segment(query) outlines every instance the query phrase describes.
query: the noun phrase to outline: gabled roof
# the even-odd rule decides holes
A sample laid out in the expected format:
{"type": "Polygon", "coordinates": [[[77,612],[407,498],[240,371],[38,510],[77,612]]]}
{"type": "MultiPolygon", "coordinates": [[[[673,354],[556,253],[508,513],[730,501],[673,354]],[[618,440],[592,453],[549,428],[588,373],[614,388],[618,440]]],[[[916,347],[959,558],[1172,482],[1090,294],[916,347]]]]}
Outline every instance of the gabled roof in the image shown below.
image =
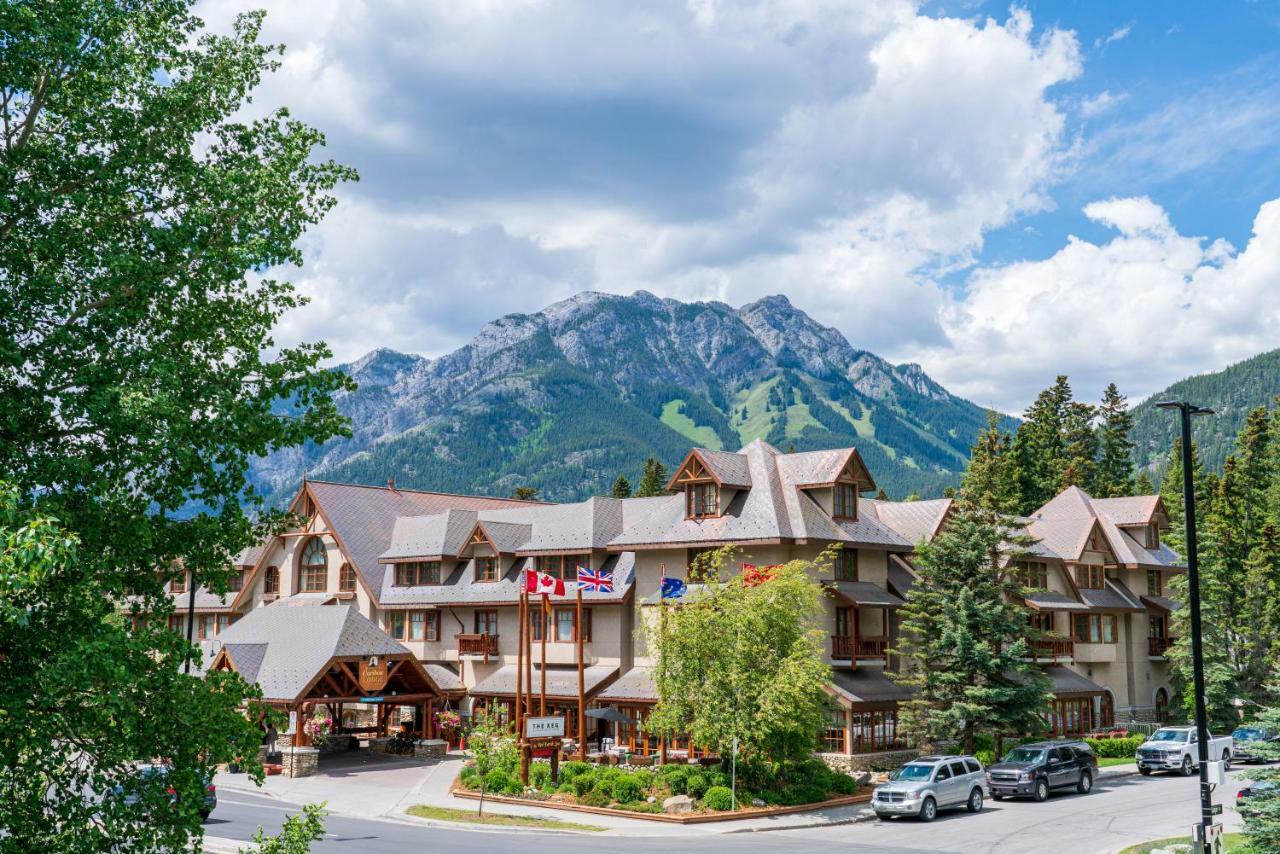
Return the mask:
{"type": "Polygon", "coordinates": [[[1090,498],[1091,504],[1097,512],[1109,518],[1118,526],[1137,526],[1152,523],[1157,512],[1165,513],[1160,495],[1141,496],[1102,498],[1090,498]]]}
{"type": "Polygon", "coordinates": [[[874,480],[855,447],[785,454],[779,458],[778,466],[784,480],[802,489],[829,487],[839,481],[847,479],[858,484],[861,491],[875,489],[874,480]]]}
{"type": "Polygon", "coordinates": [[[687,479],[701,479],[708,476],[721,486],[739,489],[749,489],[752,485],[750,466],[744,454],[701,448],[693,448],[673,474],[666,487],[668,491],[682,490],[681,483],[687,479]]]}
{"type": "MultiPolygon", "coordinates": [[[[224,612],[233,610],[233,606],[237,596],[236,592],[230,591],[222,595],[215,594],[202,586],[195,590],[194,612],[199,613],[224,612]]],[[[185,614],[189,606],[191,591],[171,595],[174,605],[174,614],[185,614]]]]}
{"type": "Polygon", "coordinates": [[[247,681],[259,685],[266,700],[291,702],[300,698],[335,658],[364,658],[375,655],[414,659],[409,650],[389,637],[350,604],[257,608],[221,632],[219,638],[231,663],[247,681]],[[252,672],[253,678],[241,668],[242,664],[252,672]]]}
{"type": "Polygon", "coordinates": [[[913,545],[931,541],[937,534],[954,504],[954,500],[950,498],[897,502],[879,501],[871,501],[870,503],[878,519],[913,545]]]}
{"type": "Polygon", "coordinates": [[[1071,486],[1061,492],[1028,518],[1028,532],[1042,541],[1032,550],[1037,553],[1067,560],[1077,559],[1094,524],[1098,525],[1118,564],[1134,567],[1144,566],[1174,568],[1181,566],[1181,558],[1164,544],[1155,549],[1146,548],[1118,525],[1132,522],[1118,522],[1109,514],[1113,508],[1121,520],[1134,520],[1150,507],[1159,509],[1158,496],[1145,496],[1121,499],[1094,499],[1078,487],[1071,486]]]}

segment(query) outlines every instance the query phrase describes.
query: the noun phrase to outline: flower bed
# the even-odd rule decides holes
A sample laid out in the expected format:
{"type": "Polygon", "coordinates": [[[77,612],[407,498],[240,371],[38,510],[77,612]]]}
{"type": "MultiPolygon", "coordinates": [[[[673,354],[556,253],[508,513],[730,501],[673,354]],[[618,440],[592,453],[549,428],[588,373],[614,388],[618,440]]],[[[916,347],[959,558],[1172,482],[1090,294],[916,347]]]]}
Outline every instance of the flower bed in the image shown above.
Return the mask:
{"type": "MultiPolygon", "coordinates": [[[[560,781],[552,782],[549,763],[535,761],[529,768],[529,787],[519,783],[516,766],[509,759],[487,774],[483,782],[486,793],[556,806],[611,810],[643,816],[664,815],[664,800],[682,795],[690,799],[690,815],[733,815],[729,775],[720,769],[671,764],[652,769],[629,766],[598,766],[583,762],[564,762],[560,767],[560,781]]],[[[857,784],[850,776],[831,770],[818,759],[781,766],[759,763],[739,765],[737,812],[749,814],[781,808],[804,808],[842,798],[850,802],[857,793],[857,784]]],[[[468,764],[459,777],[460,790],[477,794],[482,786],[477,771],[468,764]]]]}

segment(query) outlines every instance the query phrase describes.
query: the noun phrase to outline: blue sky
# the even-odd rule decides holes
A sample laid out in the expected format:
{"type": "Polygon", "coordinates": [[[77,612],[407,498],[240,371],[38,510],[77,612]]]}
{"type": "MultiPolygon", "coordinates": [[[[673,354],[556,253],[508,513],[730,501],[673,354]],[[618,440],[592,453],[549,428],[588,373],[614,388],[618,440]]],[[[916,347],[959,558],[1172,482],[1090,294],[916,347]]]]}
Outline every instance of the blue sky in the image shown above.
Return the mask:
{"type": "MultiPolygon", "coordinates": [[[[330,154],[361,171],[329,218],[304,239],[304,268],[286,272],[313,301],[281,323],[279,341],[326,339],[344,361],[380,345],[436,357],[466,342],[502,313],[534,311],[584,289],[742,303],[778,291],[859,346],[898,361],[917,361],[946,386],[985,405],[1016,412],[1058,373],[1068,373],[1085,399],[1113,380],[1136,399],[1188,374],[1214,369],[1279,345],[1280,341],[1280,5],[1273,3],[913,3],[908,0],[580,0],[380,0],[267,0],[266,38],[288,45],[282,69],[261,86],[253,110],[284,104],[328,135],[330,154]]],[[[215,30],[245,5],[238,0],[203,0],[199,8],[215,30]]]]}

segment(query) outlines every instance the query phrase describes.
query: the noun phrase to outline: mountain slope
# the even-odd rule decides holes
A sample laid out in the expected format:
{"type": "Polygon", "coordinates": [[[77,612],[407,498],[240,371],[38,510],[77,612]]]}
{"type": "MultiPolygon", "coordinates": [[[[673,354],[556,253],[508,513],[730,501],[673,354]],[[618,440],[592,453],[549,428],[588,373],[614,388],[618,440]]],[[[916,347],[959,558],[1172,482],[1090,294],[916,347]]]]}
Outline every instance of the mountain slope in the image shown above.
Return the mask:
{"type": "Polygon", "coordinates": [[[1160,472],[1167,461],[1172,441],[1180,428],[1175,414],[1154,408],[1154,403],[1164,400],[1186,400],[1215,410],[1215,416],[1193,418],[1193,436],[1206,468],[1220,471],[1227,455],[1233,452],[1236,437],[1250,410],[1261,405],[1273,405],[1280,390],[1280,348],[1235,364],[1219,372],[1184,379],[1155,394],[1134,408],[1135,458],[1139,465],[1160,472]]]}
{"type": "Polygon", "coordinates": [[[897,498],[914,491],[932,496],[956,481],[974,438],[985,422],[985,410],[950,394],[915,365],[895,365],[853,346],[837,331],[819,324],[778,295],[735,309],[722,303],[684,303],[639,292],[629,297],[586,292],[530,315],[508,315],[489,324],[466,346],[435,361],[380,349],[341,369],[358,381],[359,391],[341,396],[339,406],[353,421],[353,438],[278,454],[261,461],[254,472],[266,489],[282,494],[294,488],[304,468],[312,477],[378,483],[392,477],[403,486],[503,495],[517,486],[536,486],[547,499],[567,500],[605,492],[620,471],[636,481],[642,461],[651,454],[672,467],[692,445],[735,449],[757,437],[796,451],[856,444],[881,487],[897,498]]]}

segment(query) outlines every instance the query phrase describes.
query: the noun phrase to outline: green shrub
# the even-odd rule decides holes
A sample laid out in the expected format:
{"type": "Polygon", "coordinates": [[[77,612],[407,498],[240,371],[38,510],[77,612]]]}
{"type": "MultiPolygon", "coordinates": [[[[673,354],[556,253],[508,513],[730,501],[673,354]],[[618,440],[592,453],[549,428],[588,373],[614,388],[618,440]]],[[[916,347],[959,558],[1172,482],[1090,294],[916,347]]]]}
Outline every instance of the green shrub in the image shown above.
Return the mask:
{"type": "Polygon", "coordinates": [[[686,794],[690,770],[685,766],[665,766],[659,775],[660,779],[673,794],[686,794]],[[665,769],[673,769],[668,771],[665,769]]]}
{"type": "Polygon", "coordinates": [[[851,795],[856,794],[858,786],[856,781],[849,775],[841,773],[833,773],[831,780],[827,787],[828,792],[839,795],[851,795]]]}
{"type": "Polygon", "coordinates": [[[727,786],[713,786],[708,789],[702,799],[703,805],[710,809],[718,811],[726,811],[732,808],[732,792],[727,786]]]}
{"type": "Polygon", "coordinates": [[[1108,739],[1084,739],[1092,747],[1096,755],[1101,758],[1117,758],[1132,757],[1143,742],[1142,736],[1124,738],[1108,739]]]}
{"type": "Polygon", "coordinates": [[[562,782],[555,790],[556,793],[563,794],[577,794],[571,782],[562,782]]]}
{"type": "Polygon", "coordinates": [[[595,767],[590,763],[578,761],[572,761],[561,764],[560,769],[561,781],[568,782],[583,774],[592,772],[595,767]]]}
{"type": "Polygon", "coordinates": [[[720,771],[704,772],[708,780],[709,788],[720,787],[728,787],[731,782],[730,775],[720,771]]]}
{"type": "Polygon", "coordinates": [[[638,800],[617,804],[618,809],[632,812],[647,813],[662,813],[663,811],[661,802],[650,803],[644,800],[638,800]]]}
{"type": "Polygon", "coordinates": [[[525,794],[525,788],[518,778],[508,776],[508,781],[501,791],[503,794],[511,796],[520,796],[525,794]]]}
{"type": "Polygon", "coordinates": [[[647,783],[634,774],[613,779],[610,790],[614,800],[624,803],[640,800],[648,788],[647,783]]]}
{"type": "Polygon", "coordinates": [[[693,771],[688,775],[686,786],[686,793],[692,798],[699,799],[703,797],[710,786],[709,782],[704,774],[697,771],[693,771]]]}
{"type": "Polygon", "coordinates": [[[500,769],[493,769],[484,778],[484,787],[486,791],[498,793],[504,791],[512,781],[513,779],[508,773],[500,769]]]}
{"type": "Polygon", "coordinates": [[[801,784],[786,787],[780,794],[780,802],[785,805],[794,806],[820,802],[828,799],[825,790],[811,784],[801,784]]]}
{"type": "Polygon", "coordinates": [[[975,758],[985,767],[996,763],[996,761],[994,749],[979,749],[974,753],[975,758]]]}
{"type": "Polygon", "coordinates": [[[467,788],[471,789],[478,788],[480,776],[476,768],[472,766],[468,766],[463,768],[460,774],[460,782],[467,788]]]}
{"type": "Polygon", "coordinates": [[[530,765],[529,772],[529,781],[531,786],[541,789],[549,784],[551,776],[551,770],[549,764],[535,762],[530,765]]]}
{"type": "Polygon", "coordinates": [[[612,800],[609,794],[604,791],[598,789],[594,789],[578,797],[578,802],[586,806],[601,807],[605,807],[609,806],[612,800]]]}

